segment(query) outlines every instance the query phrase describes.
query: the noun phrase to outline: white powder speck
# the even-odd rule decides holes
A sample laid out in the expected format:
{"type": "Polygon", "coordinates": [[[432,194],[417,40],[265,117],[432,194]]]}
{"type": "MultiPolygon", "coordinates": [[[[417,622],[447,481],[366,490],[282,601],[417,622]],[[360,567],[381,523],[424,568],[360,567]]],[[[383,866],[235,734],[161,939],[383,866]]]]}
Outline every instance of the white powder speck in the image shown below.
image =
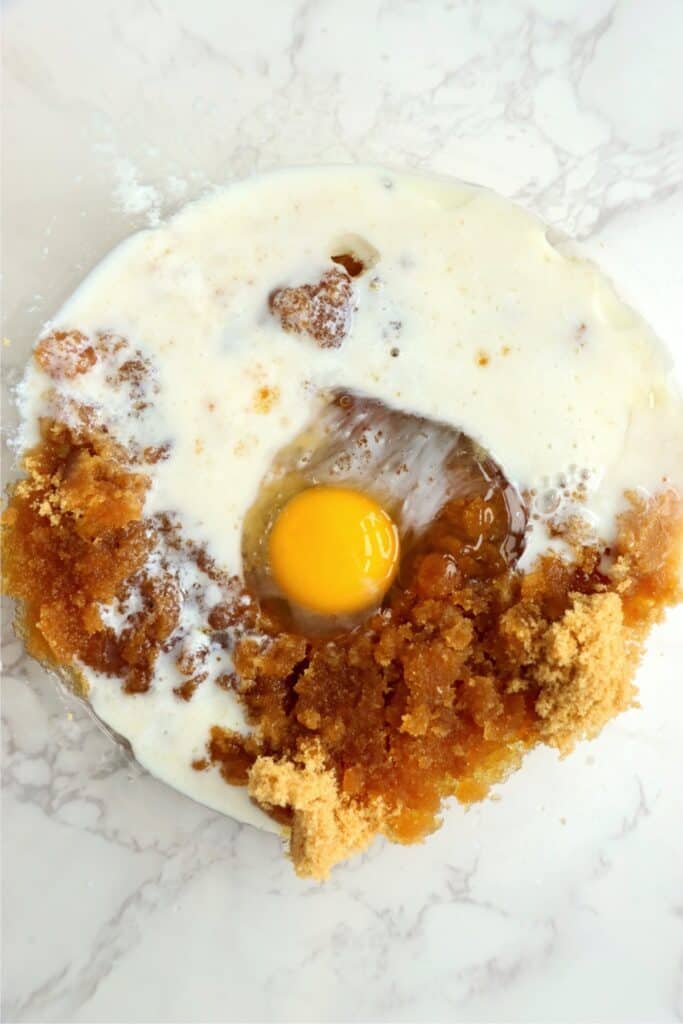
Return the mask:
{"type": "Polygon", "coordinates": [[[118,159],[115,165],[116,185],[114,191],[114,197],[119,204],[123,212],[130,215],[144,214],[149,227],[159,225],[161,218],[162,195],[156,187],[140,183],[137,169],[129,159],[118,159]]]}
{"type": "Polygon", "coordinates": [[[167,199],[174,201],[184,198],[188,189],[188,182],[174,175],[169,175],[166,179],[165,191],[167,199]]]}

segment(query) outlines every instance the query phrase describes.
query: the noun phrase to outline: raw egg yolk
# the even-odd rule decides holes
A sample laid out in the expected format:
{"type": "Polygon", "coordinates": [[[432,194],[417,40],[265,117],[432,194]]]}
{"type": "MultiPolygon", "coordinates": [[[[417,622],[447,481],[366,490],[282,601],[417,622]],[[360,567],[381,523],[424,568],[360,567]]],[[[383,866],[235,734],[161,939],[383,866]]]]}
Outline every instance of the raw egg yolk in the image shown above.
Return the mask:
{"type": "Polygon", "coordinates": [[[392,520],[379,504],[363,493],[350,489],[325,486],[316,486],[301,492],[289,500],[274,523],[269,540],[269,554],[272,573],[279,587],[292,602],[317,613],[331,615],[347,614],[360,611],[380,601],[394,578],[398,564],[399,548],[398,532],[392,520]]]}

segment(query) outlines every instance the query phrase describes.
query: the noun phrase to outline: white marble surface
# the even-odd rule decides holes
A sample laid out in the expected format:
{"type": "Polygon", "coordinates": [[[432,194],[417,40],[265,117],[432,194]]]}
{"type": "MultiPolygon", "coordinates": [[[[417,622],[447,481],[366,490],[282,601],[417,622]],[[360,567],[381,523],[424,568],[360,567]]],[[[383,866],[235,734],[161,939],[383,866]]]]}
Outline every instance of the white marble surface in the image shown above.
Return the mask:
{"type": "MultiPolygon", "coordinates": [[[[295,879],[274,838],[219,817],[144,776],[23,652],[5,624],[3,866],[3,1020],[12,1021],[164,1022],[169,1021],[683,1021],[683,608],[655,633],[640,677],[642,704],[562,762],[548,752],[537,752],[495,799],[466,813],[453,807],[440,833],[412,851],[378,844],[322,887],[295,879]]],[[[683,4],[677,0],[506,0],[483,2],[404,0],[11,0],[4,5],[4,332],[13,344],[3,352],[10,382],[42,322],[111,244],[214,183],[270,166],[313,161],[374,161],[446,172],[495,187],[581,239],[683,359],[683,58],[683,4]]]]}

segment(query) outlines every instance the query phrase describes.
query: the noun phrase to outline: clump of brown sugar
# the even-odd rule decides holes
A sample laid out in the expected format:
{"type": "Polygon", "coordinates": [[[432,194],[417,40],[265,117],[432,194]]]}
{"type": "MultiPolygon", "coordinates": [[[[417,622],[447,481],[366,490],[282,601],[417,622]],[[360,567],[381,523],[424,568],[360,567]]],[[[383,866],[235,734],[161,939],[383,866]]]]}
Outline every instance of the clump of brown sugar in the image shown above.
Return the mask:
{"type": "Polygon", "coordinates": [[[324,878],[337,862],[365,849],[377,833],[382,821],[381,805],[361,806],[341,793],[335,771],[327,765],[327,759],[318,742],[299,750],[294,759],[283,761],[265,755],[257,758],[248,775],[248,790],[253,799],[267,810],[287,807],[291,812],[290,853],[300,875],[324,878]]]}
{"type": "Polygon", "coordinates": [[[97,361],[96,351],[90,339],[77,330],[63,331],[58,330],[49,333],[38,342],[34,355],[37,362],[43,371],[56,380],[69,379],[89,371],[97,361]]]}
{"type": "Polygon", "coordinates": [[[571,607],[559,622],[551,624],[545,631],[536,676],[540,690],[534,709],[539,717],[539,735],[561,750],[570,750],[578,736],[594,736],[610,718],[631,705],[635,692],[631,679],[632,669],[628,653],[629,639],[620,598],[612,592],[576,596],[571,607]]]}
{"type": "Polygon", "coordinates": [[[42,441],[25,459],[26,478],[18,482],[3,518],[3,589],[20,600],[23,629],[29,652],[55,665],[65,665],[88,652],[102,626],[98,605],[113,600],[124,581],[141,568],[150,545],[141,518],[147,482],[144,476],[124,469],[106,435],[81,440],[66,425],[44,420],[41,426],[42,441]]]}
{"type": "MultiPolygon", "coordinates": [[[[106,372],[106,382],[112,389],[124,392],[131,413],[141,413],[149,406],[149,396],[157,390],[150,363],[138,350],[133,350],[125,338],[108,332],[100,332],[90,337],[77,330],[53,330],[39,340],[34,353],[35,361],[44,373],[57,383],[67,381],[89,372],[98,363],[104,364],[106,372]]],[[[70,410],[72,415],[80,418],[84,424],[96,425],[96,417],[92,408],[85,405],[70,410]]]]}
{"type": "Polygon", "coordinates": [[[314,339],[321,348],[339,348],[350,329],[352,314],[356,303],[354,289],[348,272],[335,266],[324,273],[318,283],[277,289],[270,295],[269,304],[272,313],[278,317],[284,330],[298,334],[305,333],[314,339]]]}
{"type": "Polygon", "coordinates": [[[128,690],[135,692],[148,688],[157,654],[175,627],[179,611],[179,595],[168,578],[146,576],[142,570],[155,540],[155,529],[141,517],[148,478],[129,467],[106,435],[90,432],[84,434],[59,422],[44,421],[41,426],[42,441],[23,460],[27,476],[18,482],[3,517],[2,550],[2,589],[19,601],[19,628],[31,653],[52,666],[69,670],[76,659],[99,671],[120,676],[128,690]],[[99,608],[125,596],[133,583],[139,590],[141,608],[120,636],[103,624],[99,608]]]}

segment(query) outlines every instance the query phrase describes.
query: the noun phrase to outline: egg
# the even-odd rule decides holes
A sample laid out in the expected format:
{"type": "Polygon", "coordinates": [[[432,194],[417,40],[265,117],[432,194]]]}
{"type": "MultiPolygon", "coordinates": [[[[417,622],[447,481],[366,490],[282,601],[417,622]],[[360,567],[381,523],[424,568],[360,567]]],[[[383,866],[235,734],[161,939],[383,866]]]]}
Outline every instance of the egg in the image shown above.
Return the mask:
{"type": "Polygon", "coordinates": [[[381,600],[395,576],[399,554],[398,532],[390,517],[379,504],[367,495],[351,489],[319,486],[302,491],[290,500],[275,521],[269,540],[269,562],[275,580],[285,595],[295,604],[322,615],[336,616],[362,611],[381,600]]]}

